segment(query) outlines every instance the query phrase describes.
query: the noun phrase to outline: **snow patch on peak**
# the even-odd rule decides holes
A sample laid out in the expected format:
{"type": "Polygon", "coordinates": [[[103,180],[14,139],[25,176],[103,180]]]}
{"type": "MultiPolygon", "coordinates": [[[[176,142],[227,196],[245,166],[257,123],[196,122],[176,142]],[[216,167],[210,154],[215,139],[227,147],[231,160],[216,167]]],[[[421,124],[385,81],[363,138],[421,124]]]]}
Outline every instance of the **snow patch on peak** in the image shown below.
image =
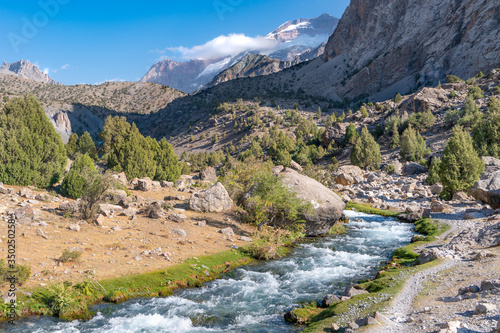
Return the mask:
{"type": "Polygon", "coordinates": [[[221,61],[209,65],[197,76],[195,80],[196,80],[204,76],[208,76],[209,75],[213,76],[216,75],[222,71],[231,60],[232,59],[231,57],[227,57],[221,61]]]}

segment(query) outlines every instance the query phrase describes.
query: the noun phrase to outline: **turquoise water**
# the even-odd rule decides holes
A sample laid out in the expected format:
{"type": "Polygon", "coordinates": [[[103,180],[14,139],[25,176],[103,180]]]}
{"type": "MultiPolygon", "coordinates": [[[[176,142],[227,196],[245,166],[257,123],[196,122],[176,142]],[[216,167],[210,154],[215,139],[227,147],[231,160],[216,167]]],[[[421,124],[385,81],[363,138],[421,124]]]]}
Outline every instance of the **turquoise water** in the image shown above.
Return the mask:
{"type": "Polygon", "coordinates": [[[387,260],[396,248],[408,244],[413,234],[412,225],[402,223],[378,216],[346,211],[351,223],[346,224],[349,232],[345,235],[321,238],[302,244],[296,248],[286,257],[276,261],[262,262],[238,268],[226,274],[221,278],[207,283],[201,288],[180,290],[173,296],[165,298],[134,299],[121,304],[104,304],[92,308],[98,314],[89,321],[61,322],[54,318],[44,317],[19,321],[16,327],[4,327],[10,332],[27,332],[96,333],[101,332],[124,333],[139,332],[144,333],[187,332],[299,332],[301,328],[286,323],[283,318],[284,313],[297,306],[299,301],[320,300],[328,293],[340,294],[345,289],[345,284],[373,276],[381,261],[387,260]]]}

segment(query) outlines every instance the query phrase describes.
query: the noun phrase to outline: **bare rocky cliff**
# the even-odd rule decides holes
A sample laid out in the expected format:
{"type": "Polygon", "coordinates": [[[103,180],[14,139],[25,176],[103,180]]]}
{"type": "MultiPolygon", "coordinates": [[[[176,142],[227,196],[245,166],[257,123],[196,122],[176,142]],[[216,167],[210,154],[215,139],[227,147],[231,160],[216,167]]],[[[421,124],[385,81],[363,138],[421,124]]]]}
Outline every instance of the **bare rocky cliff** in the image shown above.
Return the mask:
{"type": "Polygon", "coordinates": [[[25,60],[21,60],[13,63],[8,63],[4,61],[0,67],[0,74],[4,74],[13,75],[18,77],[27,79],[32,80],[38,82],[47,83],[57,85],[62,85],[62,84],[52,79],[46,74],[39,69],[38,66],[34,65],[29,62],[25,60]]]}
{"type": "Polygon", "coordinates": [[[389,89],[391,94],[396,91],[403,93],[416,86],[429,82],[436,83],[447,74],[453,74],[465,78],[472,77],[480,71],[486,72],[500,65],[500,7],[497,0],[369,0],[352,0],[336,30],[327,43],[323,57],[324,61],[330,62],[341,59],[345,66],[338,66],[349,72],[340,79],[346,83],[335,88],[340,96],[351,98],[364,94],[372,94],[389,89]]]}

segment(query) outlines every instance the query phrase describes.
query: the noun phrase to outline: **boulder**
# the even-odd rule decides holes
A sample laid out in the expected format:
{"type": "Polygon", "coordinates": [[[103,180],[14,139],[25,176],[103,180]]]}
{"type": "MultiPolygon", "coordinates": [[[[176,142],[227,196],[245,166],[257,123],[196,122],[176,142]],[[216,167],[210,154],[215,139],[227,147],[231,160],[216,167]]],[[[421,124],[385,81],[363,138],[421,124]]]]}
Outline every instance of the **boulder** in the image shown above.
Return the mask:
{"type": "Polygon", "coordinates": [[[152,187],[155,188],[159,188],[161,187],[161,183],[158,181],[152,181],[152,187]]]}
{"type": "Polygon", "coordinates": [[[492,157],[483,157],[482,160],[486,163],[485,172],[481,176],[479,181],[474,184],[470,191],[471,196],[480,201],[491,206],[494,210],[500,208],[500,167],[496,164],[500,165],[500,160],[492,157]]]}
{"type": "Polygon", "coordinates": [[[215,168],[211,167],[209,167],[204,170],[200,172],[199,176],[201,181],[204,182],[208,182],[213,183],[217,182],[217,177],[215,168]]]}
{"type": "Polygon", "coordinates": [[[79,230],[80,232],[80,226],[77,224],[70,224],[68,228],[69,230],[78,232],[79,230]]]}
{"type": "Polygon", "coordinates": [[[474,312],[478,314],[485,314],[496,310],[496,305],[487,303],[480,303],[476,305],[475,310],[474,312]]]}
{"type": "Polygon", "coordinates": [[[284,170],[284,166],[278,165],[280,166],[276,166],[272,168],[272,173],[276,175],[283,171],[284,170]]]}
{"type": "Polygon", "coordinates": [[[125,173],[124,172],[117,174],[113,175],[113,178],[120,183],[125,186],[128,184],[128,181],[125,173]]]}
{"type": "Polygon", "coordinates": [[[400,112],[401,114],[405,111],[409,113],[420,112],[424,112],[429,109],[434,110],[442,107],[443,103],[447,102],[449,99],[448,93],[446,90],[438,88],[433,88],[425,87],[418,92],[412,95],[401,103],[400,112]]]}
{"type": "Polygon", "coordinates": [[[301,174],[289,168],[286,168],[278,175],[282,176],[282,183],[296,193],[298,198],[311,203],[313,207],[312,212],[304,217],[305,221],[305,231],[307,236],[318,236],[327,234],[333,225],[341,218],[345,205],[341,198],[335,193],[317,181],[311,178],[301,174]]]}
{"type": "Polygon", "coordinates": [[[10,192],[8,188],[7,188],[2,185],[0,185],[0,194],[9,194],[9,192],[10,192]]]}
{"type": "Polygon", "coordinates": [[[138,210],[138,209],[131,207],[130,207],[126,209],[120,214],[126,216],[130,218],[131,218],[137,214],[138,210]]]}
{"type": "Polygon", "coordinates": [[[355,287],[349,286],[345,289],[344,296],[351,297],[358,295],[364,294],[368,294],[369,292],[363,289],[356,289],[355,287]]]}
{"type": "Polygon", "coordinates": [[[347,165],[345,166],[339,167],[335,174],[336,174],[336,176],[335,180],[337,184],[340,184],[346,186],[352,185],[361,182],[363,179],[363,173],[362,169],[357,166],[347,165]]]}
{"type": "Polygon", "coordinates": [[[299,172],[302,172],[303,170],[303,168],[296,162],[292,160],[291,159],[289,166],[290,168],[299,172]]]}
{"type": "Polygon", "coordinates": [[[175,213],[168,216],[168,219],[174,222],[180,223],[185,221],[187,220],[187,216],[183,214],[175,213]]]}
{"type": "Polygon", "coordinates": [[[193,177],[189,175],[182,175],[179,177],[181,178],[176,181],[176,186],[179,188],[183,188],[192,186],[194,183],[193,177]]]}
{"type": "Polygon", "coordinates": [[[228,193],[224,187],[221,182],[218,182],[209,189],[200,191],[193,194],[191,198],[189,203],[192,210],[203,212],[222,212],[230,210],[233,206],[233,202],[228,193]]]}
{"type": "Polygon", "coordinates": [[[127,199],[127,192],[123,190],[112,190],[108,192],[107,192],[106,196],[108,197],[111,202],[118,203],[123,200],[123,201],[127,199]]]}
{"type": "Polygon", "coordinates": [[[117,205],[107,204],[99,204],[98,209],[98,214],[101,214],[107,217],[110,217],[118,213],[120,213],[123,211],[123,207],[117,205]]]}
{"type": "Polygon", "coordinates": [[[402,173],[403,166],[401,162],[399,160],[395,160],[391,162],[386,165],[392,165],[394,168],[394,174],[399,175],[403,174],[402,173]]]}
{"type": "Polygon", "coordinates": [[[405,164],[403,171],[403,175],[409,176],[422,174],[427,172],[427,168],[419,164],[411,162],[412,163],[409,163],[405,164]]]}
{"type": "Polygon", "coordinates": [[[322,301],[321,307],[324,308],[326,308],[335,303],[340,301],[340,298],[335,295],[329,294],[327,295],[326,295],[322,301]]]}
{"type": "Polygon", "coordinates": [[[438,200],[434,199],[431,201],[430,208],[431,212],[436,213],[449,213],[450,211],[450,207],[446,204],[438,200]]]}
{"type": "Polygon", "coordinates": [[[26,188],[20,188],[18,192],[19,196],[23,197],[24,198],[28,198],[28,199],[32,197],[33,195],[33,193],[30,189],[26,188]]]}
{"type": "Polygon", "coordinates": [[[93,222],[98,226],[102,226],[104,224],[105,220],[105,219],[104,215],[100,214],[98,214],[96,218],[95,218],[93,222]]]}
{"type": "Polygon", "coordinates": [[[156,205],[151,205],[148,216],[150,218],[157,219],[161,218],[163,213],[163,209],[160,207],[156,205]]]}
{"type": "Polygon", "coordinates": [[[417,208],[415,209],[409,209],[409,211],[404,214],[402,214],[398,215],[398,219],[399,219],[404,222],[411,223],[413,223],[423,218],[424,213],[424,209],[422,208],[417,208]]]}
{"type": "Polygon", "coordinates": [[[232,228],[228,227],[228,228],[221,229],[219,232],[228,237],[235,236],[235,234],[232,228]]]}
{"type": "Polygon", "coordinates": [[[149,177],[145,177],[137,180],[137,189],[143,191],[148,191],[152,189],[153,185],[152,181],[149,177]]]}
{"type": "Polygon", "coordinates": [[[457,191],[459,192],[454,193],[452,197],[452,200],[455,201],[465,201],[469,200],[469,198],[467,194],[462,191],[457,191]]]}
{"type": "Polygon", "coordinates": [[[418,261],[420,265],[424,264],[433,260],[437,259],[441,257],[441,253],[436,249],[431,249],[433,248],[429,249],[424,249],[420,254],[418,258],[418,261]]]}
{"type": "Polygon", "coordinates": [[[165,181],[161,181],[161,187],[164,187],[171,188],[175,185],[174,184],[173,182],[165,181]]]}
{"type": "Polygon", "coordinates": [[[322,140],[325,147],[329,147],[330,143],[335,142],[340,143],[343,139],[346,133],[347,127],[348,129],[349,124],[348,122],[345,122],[341,123],[336,123],[332,124],[329,128],[326,129],[322,136],[322,140]]]}
{"type": "Polygon", "coordinates": [[[176,228],[176,229],[171,230],[173,231],[171,232],[176,235],[184,238],[187,237],[187,232],[185,230],[176,228]]]}
{"type": "Polygon", "coordinates": [[[53,198],[49,195],[45,193],[39,193],[35,196],[35,200],[42,201],[51,201],[52,199],[53,198]]]}
{"type": "Polygon", "coordinates": [[[80,211],[80,206],[78,201],[72,201],[68,202],[65,202],[60,204],[58,208],[60,210],[66,213],[78,214],[80,211]]]}
{"type": "Polygon", "coordinates": [[[430,188],[432,194],[435,195],[440,195],[443,190],[443,185],[442,185],[439,183],[434,183],[430,188]]]}
{"type": "Polygon", "coordinates": [[[14,214],[16,218],[20,224],[28,225],[32,223],[34,219],[34,213],[33,209],[29,206],[24,206],[26,207],[22,207],[15,209],[14,214]]]}

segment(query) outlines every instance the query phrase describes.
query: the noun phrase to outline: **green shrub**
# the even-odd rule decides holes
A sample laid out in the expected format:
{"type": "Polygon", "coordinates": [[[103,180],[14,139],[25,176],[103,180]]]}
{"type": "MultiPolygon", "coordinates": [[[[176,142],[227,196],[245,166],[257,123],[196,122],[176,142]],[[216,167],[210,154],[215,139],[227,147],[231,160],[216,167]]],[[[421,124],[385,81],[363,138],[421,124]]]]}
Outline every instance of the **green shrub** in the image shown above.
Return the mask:
{"type": "Polygon", "coordinates": [[[425,130],[430,128],[435,124],[436,118],[429,109],[423,112],[421,112],[415,113],[410,116],[408,120],[408,124],[410,124],[418,131],[420,131],[425,130]]]}
{"type": "Polygon", "coordinates": [[[461,126],[457,125],[453,129],[452,137],[448,142],[445,148],[439,172],[439,176],[444,188],[442,194],[442,198],[450,198],[456,191],[466,191],[478,180],[480,175],[484,170],[484,164],[474,149],[471,136],[461,126]]]}
{"type": "Polygon", "coordinates": [[[180,178],[181,172],[181,168],[178,157],[175,153],[172,146],[169,144],[165,138],[162,138],[158,144],[154,159],[156,163],[156,169],[155,180],[165,180],[173,182],[180,178]]]}
{"type": "Polygon", "coordinates": [[[400,144],[400,139],[399,130],[396,122],[394,122],[393,125],[391,142],[390,143],[390,148],[394,148],[399,146],[400,144]]]}
{"type": "Polygon", "coordinates": [[[358,132],[357,132],[356,128],[353,123],[350,123],[346,130],[346,133],[344,139],[345,144],[354,144],[358,138],[359,136],[358,132]]]}
{"type": "Polygon", "coordinates": [[[400,140],[401,149],[400,151],[400,155],[404,160],[409,161],[419,161],[431,152],[426,146],[426,144],[419,132],[414,130],[410,124],[407,129],[403,133],[400,140]]]}
{"type": "Polygon", "coordinates": [[[364,106],[362,106],[359,111],[361,112],[362,118],[365,118],[369,116],[369,114],[367,110],[364,106]]]}
{"type": "Polygon", "coordinates": [[[360,167],[365,169],[370,168],[374,169],[378,169],[381,161],[380,147],[379,146],[373,137],[369,132],[366,126],[362,129],[360,137],[357,140],[351,151],[350,159],[352,164],[360,167]]]}
{"type": "Polygon", "coordinates": [[[481,122],[483,115],[479,108],[471,96],[466,96],[464,107],[461,113],[461,117],[458,121],[458,124],[462,126],[471,128],[475,128],[479,122],[481,122]]]}
{"type": "Polygon", "coordinates": [[[59,181],[67,161],[66,152],[63,142],[46,115],[43,108],[33,96],[10,99],[0,111],[0,181],[7,184],[25,186],[32,185],[42,188],[51,186],[59,181]]]}
{"type": "Polygon", "coordinates": [[[397,93],[393,99],[393,102],[396,103],[400,103],[402,100],[402,95],[398,93],[397,93]]]}
{"type": "Polygon", "coordinates": [[[500,95],[500,86],[496,86],[493,90],[493,94],[496,95],[500,95]]]}
{"type": "Polygon", "coordinates": [[[80,257],[81,257],[82,252],[81,251],[65,249],[62,254],[57,260],[58,261],[64,263],[69,261],[73,261],[78,262],[80,257]]]}
{"type": "Polygon", "coordinates": [[[459,122],[461,115],[461,111],[456,109],[448,109],[445,114],[444,120],[447,125],[449,126],[453,126],[459,122]]]}
{"type": "Polygon", "coordinates": [[[86,172],[97,172],[97,171],[91,158],[86,154],[84,155],[78,155],[72,165],[70,170],[64,179],[61,185],[61,194],[65,196],[70,198],[77,199],[81,197],[84,193],[87,185],[86,180],[82,177],[82,173],[86,170],[86,172]]]}
{"type": "Polygon", "coordinates": [[[440,182],[439,172],[441,165],[441,158],[437,157],[433,159],[429,168],[429,173],[427,178],[426,179],[426,183],[430,185],[440,182]]]}
{"type": "Polygon", "coordinates": [[[31,267],[28,265],[15,264],[14,267],[8,267],[4,259],[0,259],[0,283],[10,282],[9,278],[14,275],[16,279],[16,283],[22,284],[29,280],[31,276],[31,267]],[[14,274],[11,272],[15,272],[14,274]]]}
{"type": "Polygon", "coordinates": [[[450,92],[450,98],[455,98],[456,96],[456,91],[452,90],[450,92]]]}
{"type": "Polygon", "coordinates": [[[473,132],[474,147],[480,156],[492,156],[500,159],[500,101],[494,97],[489,99],[488,107],[488,111],[485,119],[482,119],[474,129],[473,132]]]}
{"type": "Polygon", "coordinates": [[[475,100],[483,98],[483,96],[481,88],[478,86],[472,86],[469,90],[468,92],[468,96],[470,96],[475,100]]]}
{"type": "Polygon", "coordinates": [[[97,160],[98,156],[97,157],[97,152],[94,141],[93,140],[90,134],[91,133],[85,132],[80,138],[78,142],[78,146],[77,151],[81,154],[88,154],[88,156],[94,160],[97,160]]]}
{"type": "Polygon", "coordinates": [[[65,145],[67,153],[67,156],[72,159],[73,159],[78,147],[78,136],[76,133],[72,133],[67,144],[65,145]]]}
{"type": "Polygon", "coordinates": [[[394,174],[395,170],[395,169],[394,165],[389,164],[389,166],[388,164],[385,168],[385,172],[390,175],[393,174],[394,174]]]}
{"type": "Polygon", "coordinates": [[[455,83],[462,82],[465,81],[460,78],[454,75],[447,75],[446,78],[448,83],[455,83]]]}

